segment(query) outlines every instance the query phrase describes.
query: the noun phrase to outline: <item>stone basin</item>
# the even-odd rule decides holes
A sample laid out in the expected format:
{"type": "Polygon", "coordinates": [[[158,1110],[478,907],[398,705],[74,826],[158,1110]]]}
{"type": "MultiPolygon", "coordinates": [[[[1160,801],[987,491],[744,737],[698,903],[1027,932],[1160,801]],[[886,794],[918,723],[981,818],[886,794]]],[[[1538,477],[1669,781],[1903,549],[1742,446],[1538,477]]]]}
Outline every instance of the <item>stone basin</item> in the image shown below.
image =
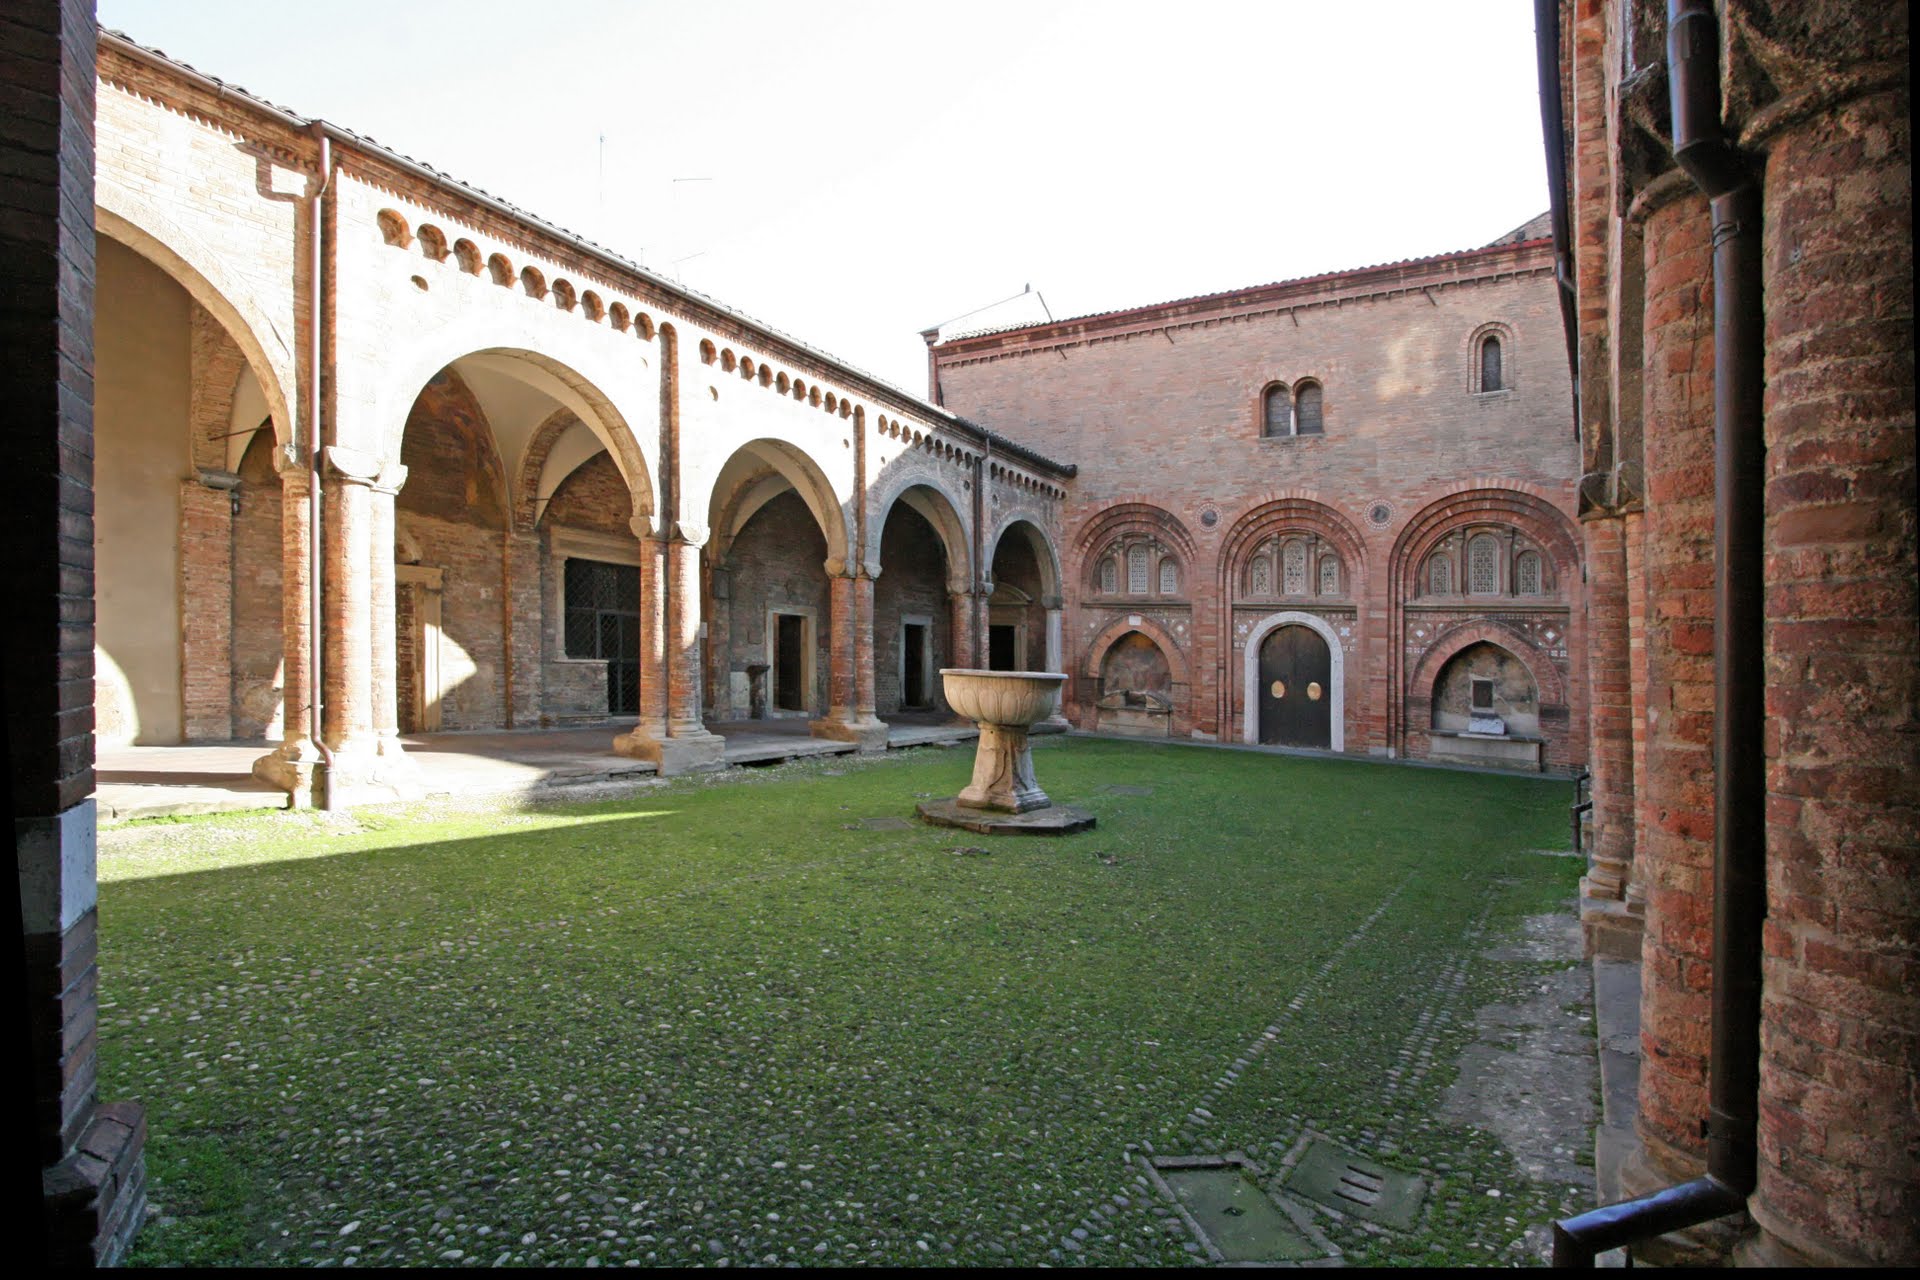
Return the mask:
{"type": "Polygon", "coordinates": [[[1020,814],[1049,807],[1052,802],[1034,778],[1028,734],[1031,726],[1052,714],[1066,676],[1061,673],[944,669],[940,670],[949,707],[980,724],[973,780],[954,800],[962,808],[1020,814]]]}
{"type": "Polygon", "coordinates": [[[997,671],[972,669],[940,669],[948,705],[957,713],[983,724],[1027,728],[1051,715],[1066,677],[1063,673],[997,671]]]}

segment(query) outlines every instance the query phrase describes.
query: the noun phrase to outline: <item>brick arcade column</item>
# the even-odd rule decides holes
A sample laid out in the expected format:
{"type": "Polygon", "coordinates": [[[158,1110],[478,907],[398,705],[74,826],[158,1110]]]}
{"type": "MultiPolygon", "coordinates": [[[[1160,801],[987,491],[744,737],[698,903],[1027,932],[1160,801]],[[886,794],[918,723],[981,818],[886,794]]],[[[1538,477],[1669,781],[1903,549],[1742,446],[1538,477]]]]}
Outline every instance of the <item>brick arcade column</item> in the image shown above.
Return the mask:
{"type": "Polygon", "coordinates": [[[11,866],[1,880],[22,938],[4,961],[8,1043],[15,1081],[8,1116],[15,1134],[4,1192],[15,1265],[31,1272],[47,1267],[108,1265],[120,1261],[145,1215],[144,1115],[137,1103],[100,1104],[96,1094],[96,813],[93,792],[93,291],[95,264],[93,165],[96,30],[92,0],[29,0],[9,7],[0,40],[7,96],[0,151],[0,253],[8,265],[7,289],[0,291],[0,393],[9,411],[9,430],[0,433],[0,466],[12,481],[6,521],[0,523],[0,580],[8,605],[8,624],[0,634],[0,763],[11,866]]]}
{"type": "Polygon", "coordinates": [[[856,743],[862,753],[885,750],[889,729],[874,713],[873,579],[864,573],[835,573],[837,566],[830,564],[829,711],[808,726],[813,736],[856,743]]]}
{"type": "Polygon", "coordinates": [[[1816,114],[1773,140],[1765,170],[1766,420],[1766,598],[1768,920],[1764,934],[1759,1186],[1748,1207],[1762,1231],[1743,1262],[1896,1266],[1920,1264],[1920,1116],[1915,1107],[1915,1063],[1920,1060],[1920,741],[1920,592],[1917,588],[1910,103],[1902,84],[1816,114]]]}
{"type": "Polygon", "coordinates": [[[398,490],[397,467],[382,468],[370,455],[332,445],[325,450],[326,473],[323,487],[324,738],[333,758],[326,793],[334,807],[418,795],[416,770],[400,749],[396,733],[382,745],[383,716],[393,714],[394,637],[392,492],[377,494],[378,489],[398,490]],[[376,652],[385,655],[383,678],[376,682],[376,652]],[[383,684],[389,700],[382,706],[383,684]]]}
{"type": "Polygon", "coordinates": [[[1637,904],[1626,901],[1634,850],[1633,692],[1625,518],[1614,513],[1593,512],[1583,521],[1587,574],[1587,628],[1591,794],[1593,801],[1593,839],[1588,872],[1581,886],[1581,918],[1587,952],[1630,961],[1639,958],[1642,923],[1637,904]]]}
{"type": "Polygon", "coordinates": [[[976,651],[978,643],[976,595],[968,590],[949,590],[951,646],[951,666],[958,668],[971,668],[977,665],[976,651]]]}
{"type": "Polygon", "coordinates": [[[223,470],[201,468],[180,486],[180,542],[181,662],[184,739],[189,742],[222,742],[233,738],[232,625],[233,581],[233,513],[239,476],[223,470]]]}
{"type": "MultiPolygon", "coordinates": [[[[1637,1132],[1643,1146],[1622,1173],[1622,1188],[1637,1195],[1699,1174],[1705,1164],[1701,1124],[1707,1114],[1713,831],[1713,382],[1710,215],[1705,200],[1688,190],[1649,215],[1645,224],[1646,306],[1644,333],[1645,435],[1645,569],[1647,580],[1647,765],[1635,826],[1646,887],[1645,931],[1642,949],[1642,1055],[1637,1132]]],[[[1667,1249],[1683,1254],[1728,1228],[1723,1225],[1667,1249]]]]}
{"type": "Polygon", "coordinates": [[[635,728],[616,738],[612,747],[618,755],[654,761],[662,776],[718,768],[724,764],[724,739],[707,730],[700,717],[700,543],[683,538],[660,538],[641,531],[640,715],[635,728]]]}
{"type": "Polygon", "coordinates": [[[309,594],[311,579],[309,552],[310,521],[309,500],[311,477],[306,460],[284,449],[275,450],[275,464],[281,481],[282,550],[283,733],[280,747],[254,761],[251,772],[258,777],[289,792],[294,808],[306,808],[315,802],[312,787],[314,766],[320,757],[310,737],[312,706],[311,691],[309,594]]]}

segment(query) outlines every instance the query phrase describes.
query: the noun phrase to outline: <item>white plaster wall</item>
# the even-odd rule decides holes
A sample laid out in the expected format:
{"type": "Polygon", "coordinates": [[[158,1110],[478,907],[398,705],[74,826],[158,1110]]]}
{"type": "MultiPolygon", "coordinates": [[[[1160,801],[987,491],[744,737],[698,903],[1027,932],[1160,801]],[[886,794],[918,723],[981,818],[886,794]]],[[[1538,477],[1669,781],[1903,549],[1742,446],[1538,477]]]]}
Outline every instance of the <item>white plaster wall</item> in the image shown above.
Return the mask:
{"type": "Polygon", "coordinates": [[[96,734],[103,743],[167,744],[182,741],[178,489],[187,468],[190,361],[189,296],[164,273],[131,250],[103,237],[98,243],[95,340],[96,734]]]}

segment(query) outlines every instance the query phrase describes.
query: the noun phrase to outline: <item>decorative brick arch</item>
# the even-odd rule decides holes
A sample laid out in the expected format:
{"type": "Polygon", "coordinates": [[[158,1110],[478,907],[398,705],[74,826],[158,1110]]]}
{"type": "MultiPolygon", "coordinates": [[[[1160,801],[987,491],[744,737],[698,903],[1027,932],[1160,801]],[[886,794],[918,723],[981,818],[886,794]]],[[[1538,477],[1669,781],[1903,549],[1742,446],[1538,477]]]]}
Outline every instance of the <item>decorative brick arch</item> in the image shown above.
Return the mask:
{"type": "Polygon", "coordinates": [[[1170,512],[1154,504],[1140,501],[1124,501],[1112,504],[1090,515],[1081,525],[1069,544],[1075,569],[1074,577],[1082,591],[1093,591],[1098,587],[1093,578],[1103,553],[1118,540],[1129,537],[1145,537],[1161,544],[1176,557],[1182,587],[1192,582],[1198,570],[1196,544],[1184,524],[1170,512]]]}
{"type": "MultiPolygon", "coordinates": [[[[798,493],[819,525],[828,551],[827,573],[838,574],[847,571],[850,540],[845,511],[835,497],[830,481],[818,463],[802,449],[784,440],[768,437],[745,441],[730,454],[715,476],[715,484],[706,497],[706,509],[710,523],[701,541],[710,541],[713,553],[724,555],[739,522],[736,515],[743,502],[757,494],[765,498],[764,481],[777,477],[782,493],[788,486],[798,493]],[[742,483],[738,483],[722,494],[718,482],[729,466],[744,455],[760,466],[742,483]]],[[[699,508],[683,504],[683,514],[699,508]]]]}
{"type": "Polygon", "coordinates": [[[1154,642],[1168,662],[1171,682],[1177,686],[1190,687],[1190,669],[1187,659],[1171,635],[1152,619],[1143,617],[1136,623],[1125,618],[1117,619],[1099,632],[1088,648],[1083,672],[1089,679],[1098,680],[1106,654],[1119,640],[1136,631],[1154,642]]]}
{"type": "Polygon", "coordinates": [[[570,409],[562,408],[556,410],[540,423],[530,437],[517,469],[513,494],[513,523],[516,531],[529,534],[538,522],[538,490],[548,457],[560,438],[580,420],[570,409]]]}
{"type": "Polygon", "coordinates": [[[1484,484],[1450,494],[1433,501],[1408,520],[1396,540],[1389,561],[1391,578],[1397,598],[1403,600],[1418,594],[1419,570],[1438,543],[1452,531],[1470,524],[1509,525],[1524,533],[1552,559],[1555,579],[1565,587],[1577,578],[1580,564],[1579,540],[1570,519],[1555,503],[1530,487],[1484,484]]]}
{"type": "MultiPolygon", "coordinates": [[[[169,225],[156,212],[143,210],[139,224],[104,204],[95,208],[96,231],[135,252],[160,269],[221,324],[241,350],[266,399],[277,442],[284,444],[296,438],[296,427],[287,393],[293,374],[289,365],[285,383],[259,335],[274,329],[241,295],[229,296],[198,264],[219,260],[189,232],[169,225]]],[[[209,262],[208,271],[218,271],[209,262]]]]}
{"type": "Polygon", "coordinates": [[[1541,707],[1565,707],[1567,684],[1553,661],[1541,654],[1533,641],[1517,630],[1494,619],[1477,619],[1459,623],[1436,636],[1422,652],[1410,678],[1404,698],[1409,706],[1431,698],[1435,680],[1448,661],[1473,644],[1484,642],[1493,644],[1512,655],[1529,672],[1541,707]]]}
{"type": "Polygon", "coordinates": [[[1226,606],[1241,596],[1239,583],[1250,559],[1266,540],[1290,533],[1310,533],[1329,543],[1341,559],[1345,572],[1345,597],[1364,597],[1368,570],[1365,543],[1356,525],[1337,509],[1307,495],[1281,495],[1250,508],[1232,523],[1223,539],[1218,564],[1220,599],[1226,606]]]}

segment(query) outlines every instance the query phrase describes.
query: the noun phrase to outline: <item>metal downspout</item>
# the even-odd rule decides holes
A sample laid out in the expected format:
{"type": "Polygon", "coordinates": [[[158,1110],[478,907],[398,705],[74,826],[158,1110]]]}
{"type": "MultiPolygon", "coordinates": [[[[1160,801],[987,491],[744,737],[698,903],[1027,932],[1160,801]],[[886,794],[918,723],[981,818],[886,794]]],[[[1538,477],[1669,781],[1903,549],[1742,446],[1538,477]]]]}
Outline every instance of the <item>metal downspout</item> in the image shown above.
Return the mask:
{"type": "Polygon", "coordinates": [[[322,481],[323,477],[322,383],[324,351],[322,339],[324,276],[324,200],[332,181],[330,139],[323,123],[317,121],[310,127],[319,145],[319,173],[310,204],[310,267],[308,465],[308,631],[309,735],[320,757],[319,805],[328,811],[334,807],[333,754],[324,742],[322,689],[323,619],[322,481]]]}
{"type": "Polygon", "coordinates": [[[1719,75],[1719,30],[1710,0],[1669,0],[1668,58],[1675,158],[1712,205],[1714,268],[1715,440],[1714,720],[1715,810],[1711,1028],[1707,1176],[1637,1200],[1606,1207],[1554,1224],[1554,1264],[1589,1267],[1598,1253],[1743,1211],[1757,1181],[1757,1102],[1760,1048],[1761,934],[1766,914],[1763,617],[1764,447],[1764,323],[1760,229],[1762,205],[1759,177],[1722,132],[1719,75]]]}

